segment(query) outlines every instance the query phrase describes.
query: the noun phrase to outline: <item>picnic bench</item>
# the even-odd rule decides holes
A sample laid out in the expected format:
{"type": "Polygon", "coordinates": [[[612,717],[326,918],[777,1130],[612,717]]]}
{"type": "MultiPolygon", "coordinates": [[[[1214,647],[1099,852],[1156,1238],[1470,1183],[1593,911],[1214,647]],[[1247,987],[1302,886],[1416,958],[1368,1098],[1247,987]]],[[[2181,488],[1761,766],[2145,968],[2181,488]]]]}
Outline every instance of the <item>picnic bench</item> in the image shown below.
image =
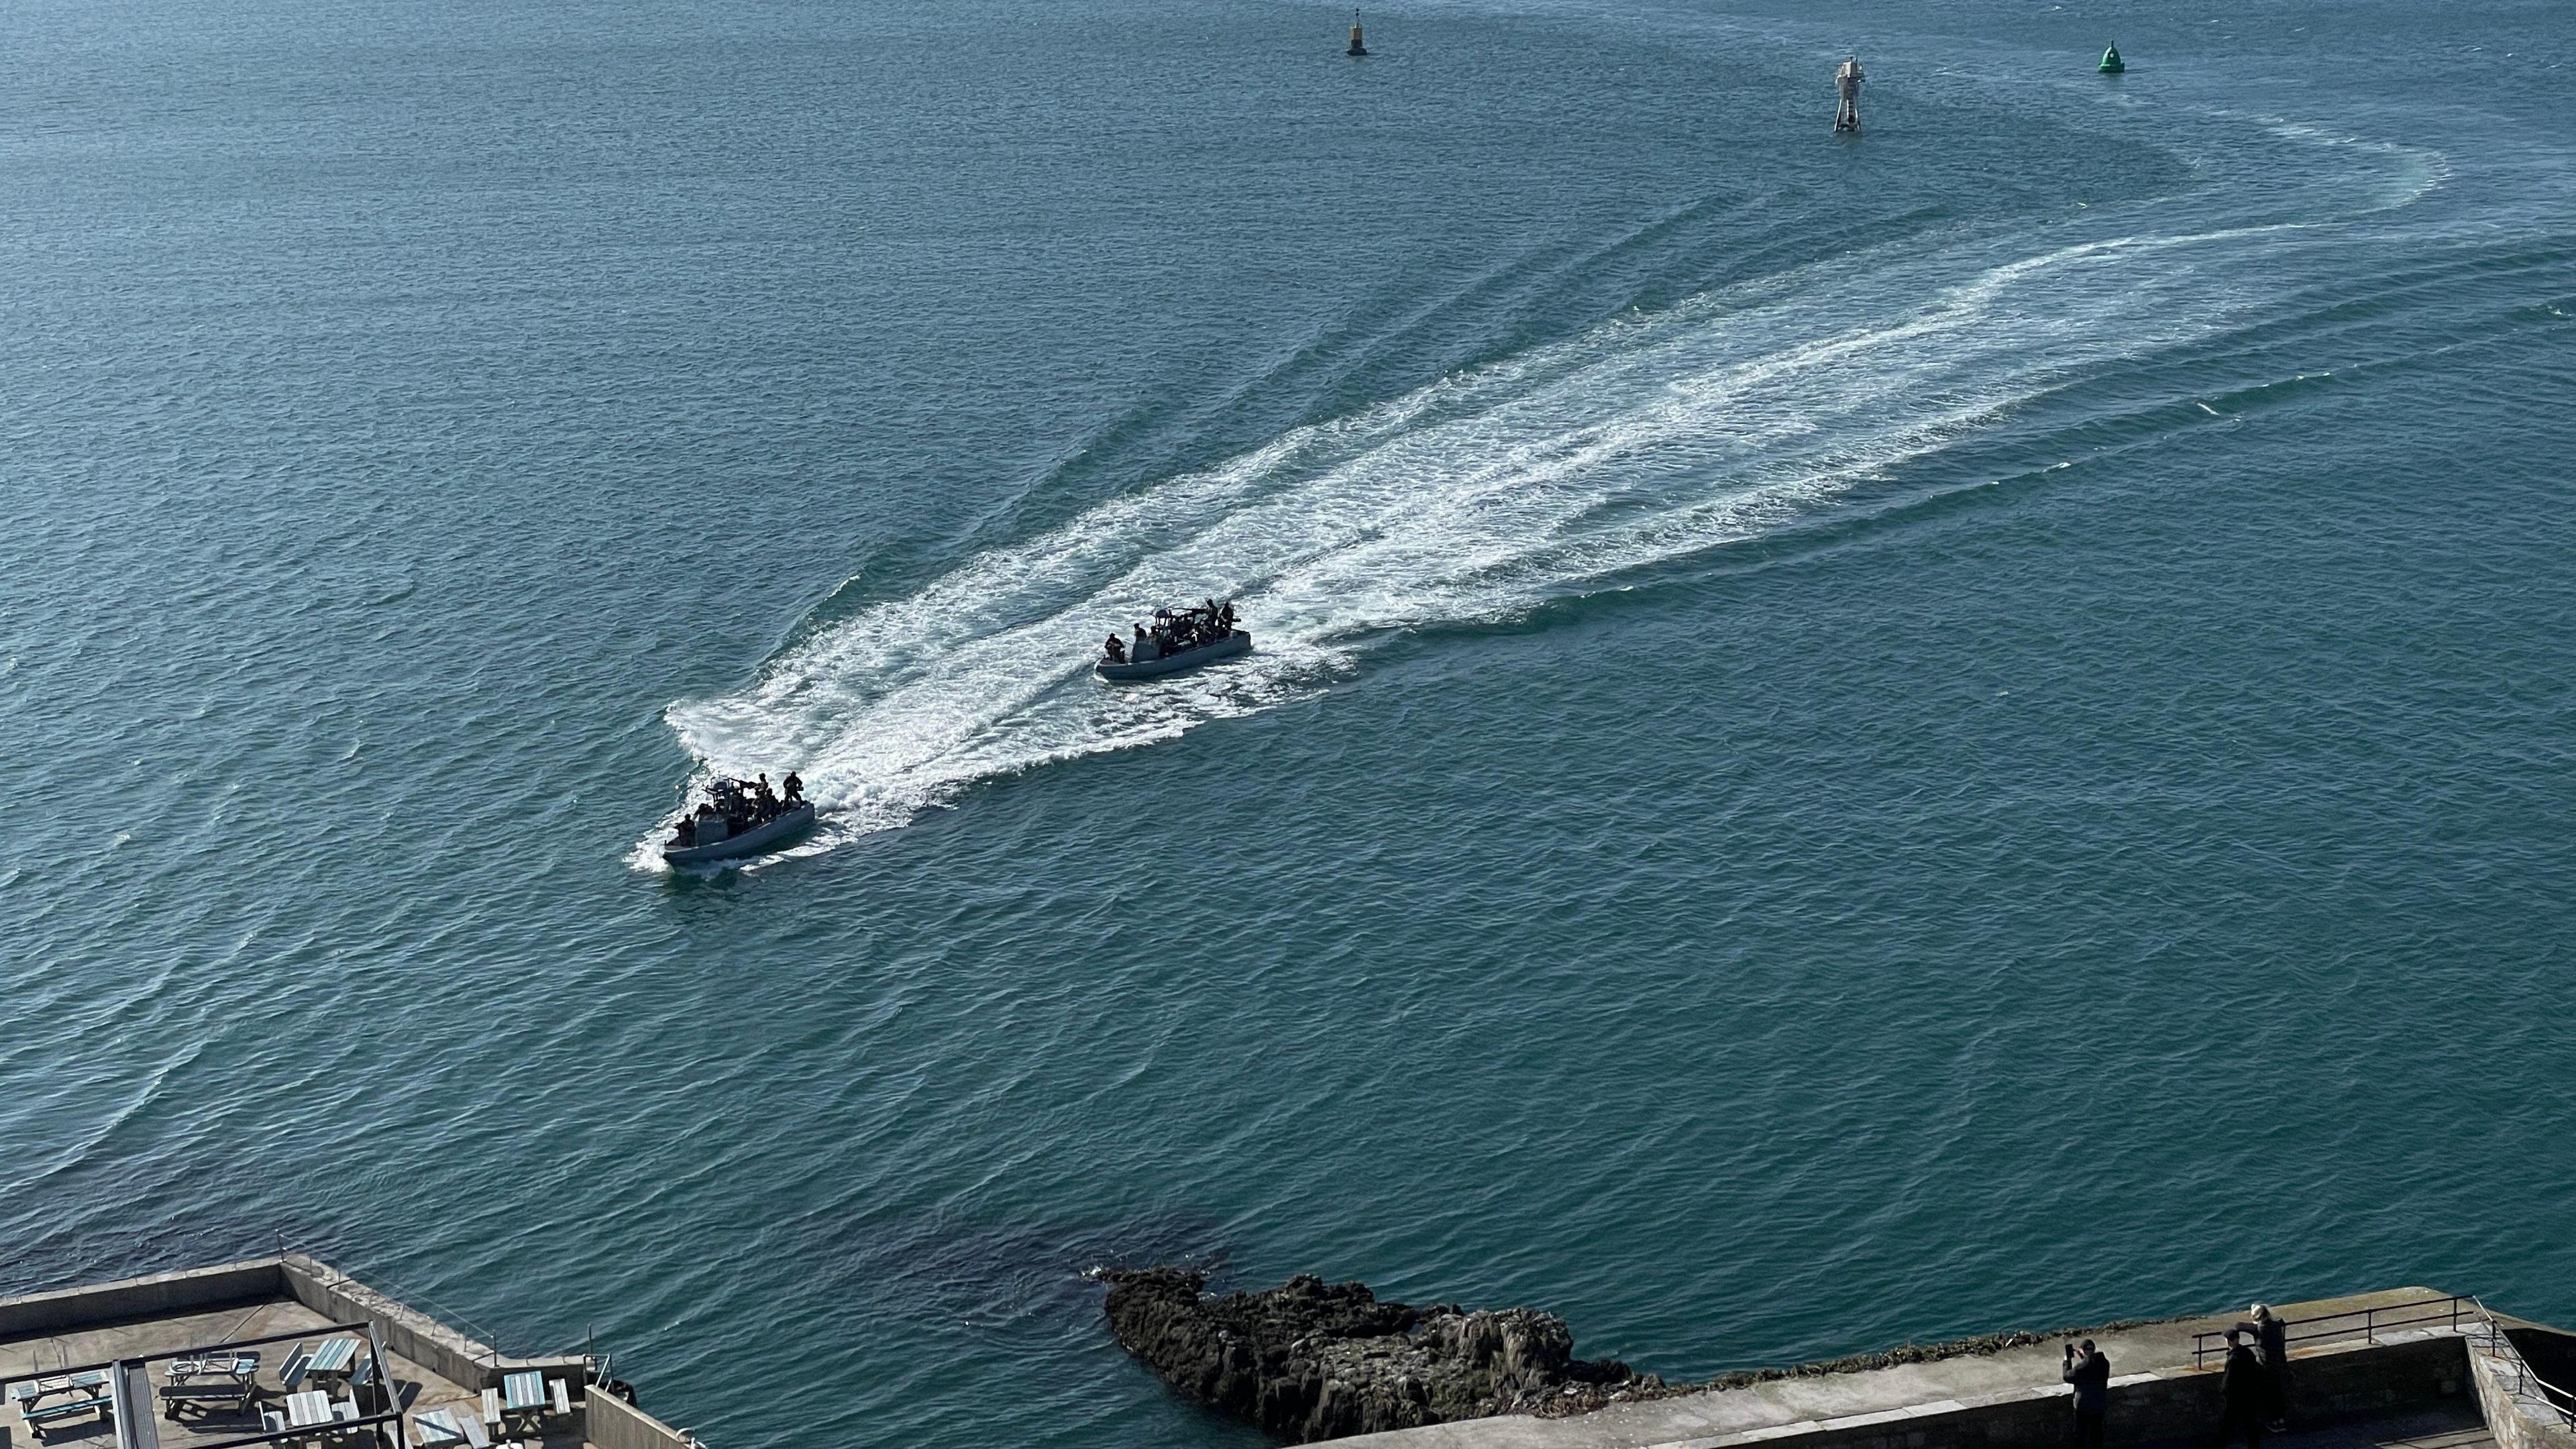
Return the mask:
{"type": "Polygon", "coordinates": [[[295,1430],[312,1430],[309,1436],[299,1436],[295,1442],[312,1443],[343,1437],[351,1432],[363,1415],[353,1396],[335,1400],[326,1391],[303,1390],[287,1394],[282,1411],[263,1407],[259,1412],[264,1433],[282,1434],[295,1430]]]}
{"type": "Polygon", "coordinates": [[[246,1409],[256,1395],[255,1385],[246,1380],[201,1381],[166,1384],[158,1390],[165,1417],[176,1422],[184,1409],[226,1406],[238,1411],[246,1409]]]}
{"type": "Polygon", "coordinates": [[[109,1373],[103,1369],[20,1381],[9,1385],[8,1400],[17,1407],[31,1432],[61,1421],[96,1413],[103,1422],[112,1421],[115,1402],[109,1388],[109,1373]]]}
{"type": "Polygon", "coordinates": [[[21,1416],[31,1429],[61,1420],[96,1412],[103,1422],[113,1421],[114,1401],[112,1395],[102,1393],[84,1397],[48,1403],[21,1403],[20,1408],[21,1416]]]}
{"type": "Polygon", "coordinates": [[[285,1401],[286,1414],[289,1427],[299,1428],[320,1427],[334,1422],[333,1404],[328,1394],[318,1390],[307,1390],[290,1394],[285,1401]]]}
{"type": "Polygon", "coordinates": [[[10,1404],[23,1404],[59,1393],[86,1393],[105,1388],[109,1382],[109,1372],[102,1369],[16,1381],[8,1386],[7,1395],[10,1404]]]}
{"type": "Polygon", "coordinates": [[[305,1362],[303,1371],[306,1376],[337,1377],[348,1375],[354,1365],[360,1345],[355,1338],[340,1337],[321,1341],[313,1350],[305,1362]]]}
{"type": "Polygon", "coordinates": [[[255,1351],[241,1351],[172,1360],[168,1367],[169,1382],[158,1390],[165,1416],[175,1422],[186,1408],[225,1404],[238,1411],[247,1411],[257,1394],[255,1379],[261,1356],[255,1351]]]}
{"type": "Polygon", "coordinates": [[[257,1371],[262,1356],[255,1350],[238,1350],[174,1359],[168,1364],[168,1372],[175,1381],[217,1375],[237,1378],[248,1377],[257,1371]]]}
{"type": "Polygon", "coordinates": [[[517,1432],[529,1427],[528,1420],[540,1420],[551,1406],[544,1375],[539,1371],[530,1370],[508,1373],[504,1378],[502,1411],[517,1432]]]}
{"type": "Polygon", "coordinates": [[[490,1440],[481,1423],[472,1412],[443,1408],[426,1412],[415,1417],[414,1425],[423,1446],[466,1444],[472,1449],[490,1449],[490,1440]]]}
{"type": "Polygon", "coordinates": [[[312,1355],[306,1344],[298,1341],[289,1352],[279,1371],[279,1381],[282,1390],[290,1394],[299,1391],[303,1380],[308,1373],[312,1355]]]}
{"type": "Polygon", "coordinates": [[[565,1380],[548,1378],[539,1370],[524,1370],[505,1374],[502,1388],[485,1388],[480,1394],[482,1422],[515,1437],[523,1435],[541,1443],[547,1414],[568,1419],[572,1412],[569,1390],[565,1380]]]}

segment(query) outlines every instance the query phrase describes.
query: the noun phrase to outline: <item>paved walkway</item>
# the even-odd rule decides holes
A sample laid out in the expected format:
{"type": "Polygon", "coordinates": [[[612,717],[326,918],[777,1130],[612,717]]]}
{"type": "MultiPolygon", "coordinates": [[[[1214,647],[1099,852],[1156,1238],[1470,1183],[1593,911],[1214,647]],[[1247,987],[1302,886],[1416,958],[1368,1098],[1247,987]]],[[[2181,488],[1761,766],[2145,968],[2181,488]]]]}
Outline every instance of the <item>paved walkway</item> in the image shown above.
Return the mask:
{"type": "Polygon", "coordinates": [[[2323,1429],[2266,1437],[2266,1449],[2398,1449],[2494,1449],[2495,1443],[2474,1400],[2464,1400],[2423,1411],[2323,1429]]]}
{"type": "MultiPolygon", "coordinates": [[[[1563,1419],[1505,1416],[1336,1441],[1349,1449],[1644,1449],[1714,1440],[1739,1443],[1947,1411],[2001,1398],[2060,1392],[2061,1346],[2053,1342],[2034,1347],[1847,1374],[1777,1380],[1743,1388],[1612,1406],[1596,1413],[1563,1419]]],[[[2241,1310],[2094,1336],[2112,1364],[2114,1386],[2191,1368],[2193,1334],[2227,1328],[2244,1317],[2241,1310]]],[[[2442,1296],[2425,1288],[2405,1288],[2274,1307],[2287,1319],[2307,1319],[2442,1296]]],[[[2332,1344],[2294,1344],[2293,1359],[2332,1344]]],[[[2307,1442],[2287,1435],[2283,1445],[2307,1442]]]]}

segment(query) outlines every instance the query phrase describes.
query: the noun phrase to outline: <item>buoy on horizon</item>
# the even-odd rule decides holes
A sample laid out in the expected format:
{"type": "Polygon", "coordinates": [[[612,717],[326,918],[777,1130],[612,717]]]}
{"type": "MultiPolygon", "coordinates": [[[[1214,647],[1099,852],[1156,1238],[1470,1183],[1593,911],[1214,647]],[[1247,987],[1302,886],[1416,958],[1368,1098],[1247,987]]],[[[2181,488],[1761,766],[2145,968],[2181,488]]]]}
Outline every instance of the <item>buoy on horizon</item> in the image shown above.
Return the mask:
{"type": "Polygon", "coordinates": [[[1839,99],[1838,109],[1833,128],[1836,134],[1858,134],[1862,128],[1857,103],[1864,79],[1864,70],[1854,54],[1839,67],[1835,76],[1839,99]]]}
{"type": "Polygon", "coordinates": [[[2107,45],[2097,68],[2099,74],[2120,74],[2125,72],[2125,65],[2115,45],[2107,45]]]}
{"type": "Polygon", "coordinates": [[[1370,54],[1364,45],[1360,13],[1356,9],[1349,34],[1349,43],[1346,54],[1351,57],[1366,57],[1370,54]]]}

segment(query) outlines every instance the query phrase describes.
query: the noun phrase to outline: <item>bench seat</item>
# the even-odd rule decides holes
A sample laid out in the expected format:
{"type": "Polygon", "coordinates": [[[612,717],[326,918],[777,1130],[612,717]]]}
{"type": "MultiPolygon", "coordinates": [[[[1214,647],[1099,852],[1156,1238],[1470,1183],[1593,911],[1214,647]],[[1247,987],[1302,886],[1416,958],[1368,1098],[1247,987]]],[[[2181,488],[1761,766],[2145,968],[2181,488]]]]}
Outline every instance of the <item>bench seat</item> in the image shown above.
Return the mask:
{"type": "Polygon", "coordinates": [[[42,1405],[22,1405],[21,1415],[30,1425],[93,1412],[105,1414],[113,1410],[113,1396],[101,1395],[91,1398],[77,1399],[42,1405]]]}

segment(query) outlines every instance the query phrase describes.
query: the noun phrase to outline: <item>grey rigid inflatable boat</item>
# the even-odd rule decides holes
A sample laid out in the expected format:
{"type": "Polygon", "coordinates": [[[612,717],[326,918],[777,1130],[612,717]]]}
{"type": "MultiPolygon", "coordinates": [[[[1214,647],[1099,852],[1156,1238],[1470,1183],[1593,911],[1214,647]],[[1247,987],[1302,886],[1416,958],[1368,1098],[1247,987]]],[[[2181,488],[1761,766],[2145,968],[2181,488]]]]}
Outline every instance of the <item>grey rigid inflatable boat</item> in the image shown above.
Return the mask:
{"type": "Polygon", "coordinates": [[[691,817],[693,845],[685,847],[665,844],[662,853],[666,864],[689,865],[741,858],[759,854],[783,845],[810,829],[817,815],[811,802],[801,802],[768,819],[749,826],[739,833],[720,833],[710,838],[709,826],[720,832],[727,827],[722,817],[691,817]]]}
{"type": "Polygon", "coordinates": [[[1253,645],[1249,632],[1238,629],[1221,638],[1151,659],[1113,662],[1102,658],[1095,666],[1097,674],[1107,681],[1132,681],[1156,678],[1180,672],[1219,660],[1247,654],[1253,645]]]}

